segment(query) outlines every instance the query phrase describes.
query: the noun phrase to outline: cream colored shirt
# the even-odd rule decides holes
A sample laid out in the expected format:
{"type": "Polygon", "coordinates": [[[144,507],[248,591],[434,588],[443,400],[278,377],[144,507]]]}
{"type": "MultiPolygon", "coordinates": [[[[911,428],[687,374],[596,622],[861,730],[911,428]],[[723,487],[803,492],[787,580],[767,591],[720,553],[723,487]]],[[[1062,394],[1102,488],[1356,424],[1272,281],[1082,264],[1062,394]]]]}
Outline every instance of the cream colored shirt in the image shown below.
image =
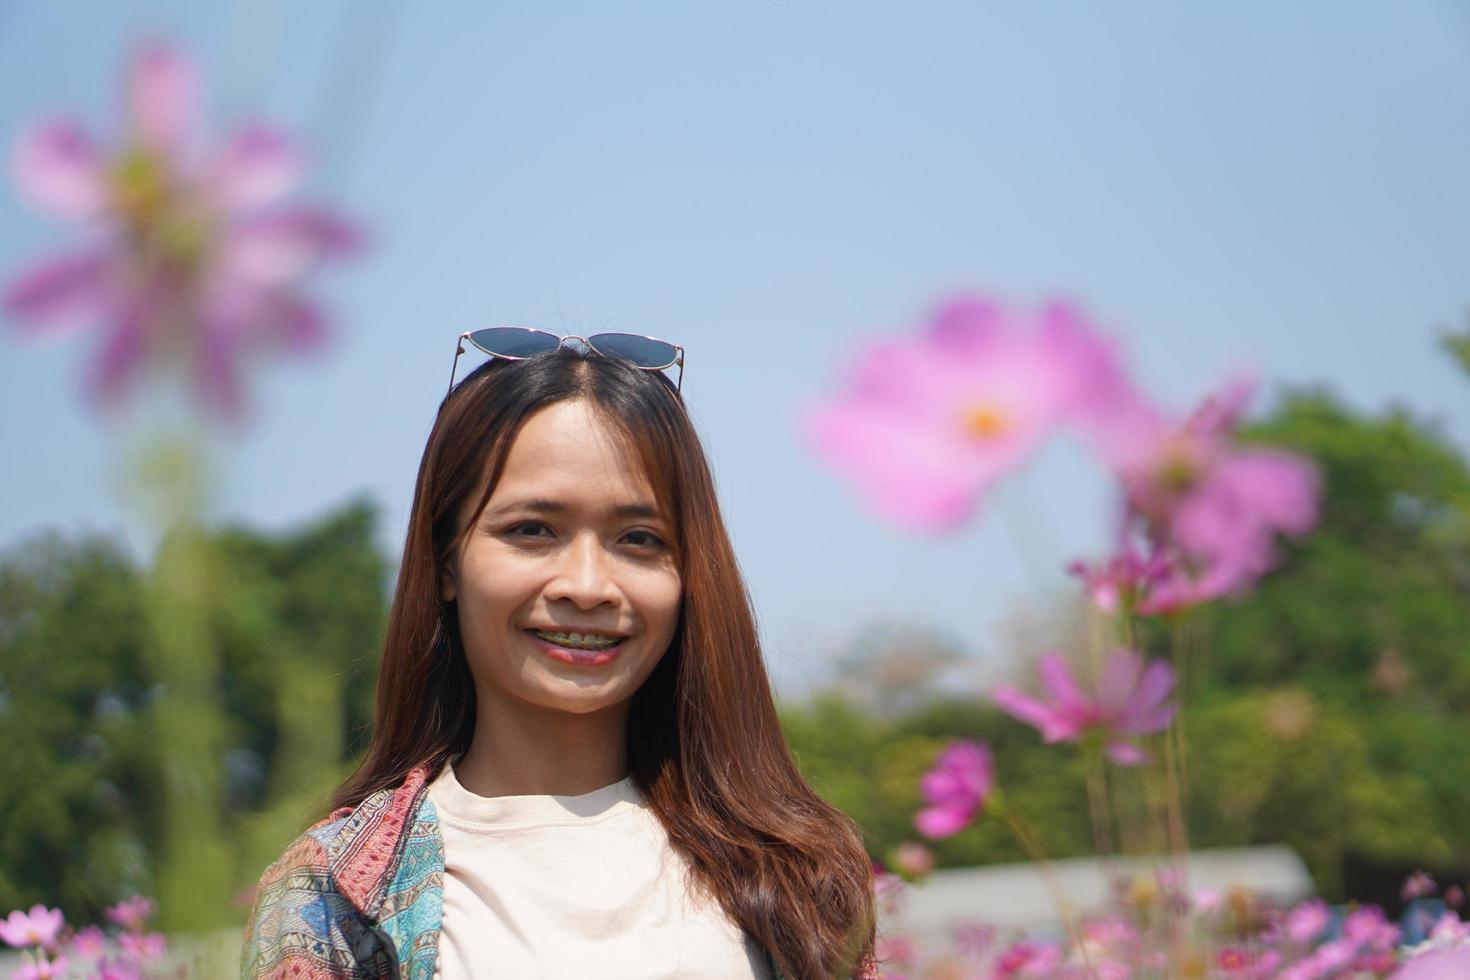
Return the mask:
{"type": "Polygon", "coordinates": [[[686,862],[671,846],[665,830],[629,778],[583,795],[480,797],[463,788],[448,765],[430,786],[428,795],[439,816],[446,868],[436,976],[440,980],[559,978],[722,980],[768,980],[771,975],[763,952],[725,914],[716,902],[699,897],[690,889],[686,862]]]}

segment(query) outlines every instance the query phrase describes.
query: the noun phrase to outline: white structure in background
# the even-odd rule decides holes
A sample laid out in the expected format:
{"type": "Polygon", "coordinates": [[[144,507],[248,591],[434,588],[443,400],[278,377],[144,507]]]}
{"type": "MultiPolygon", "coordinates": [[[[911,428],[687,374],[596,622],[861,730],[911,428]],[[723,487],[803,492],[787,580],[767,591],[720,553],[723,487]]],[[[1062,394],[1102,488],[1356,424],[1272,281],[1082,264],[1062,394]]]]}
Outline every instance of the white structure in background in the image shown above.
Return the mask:
{"type": "MultiPolygon", "coordinates": [[[[1064,930],[1051,893],[1038,865],[1029,863],[934,871],[924,882],[907,887],[896,911],[883,919],[882,933],[893,936],[909,936],[928,949],[946,946],[952,928],[979,923],[995,926],[1003,932],[1017,931],[1035,935],[1060,936],[1064,930]]],[[[1207,889],[1223,892],[1237,887],[1280,903],[1294,903],[1312,896],[1313,884],[1301,858],[1287,846],[1270,846],[1196,851],[1186,857],[1187,888],[1192,893],[1207,889]]],[[[1050,862],[1057,886],[1071,902],[1073,911],[1084,914],[1105,909],[1111,897],[1110,876],[1148,876],[1168,863],[1165,858],[1066,859],[1050,862]]]]}

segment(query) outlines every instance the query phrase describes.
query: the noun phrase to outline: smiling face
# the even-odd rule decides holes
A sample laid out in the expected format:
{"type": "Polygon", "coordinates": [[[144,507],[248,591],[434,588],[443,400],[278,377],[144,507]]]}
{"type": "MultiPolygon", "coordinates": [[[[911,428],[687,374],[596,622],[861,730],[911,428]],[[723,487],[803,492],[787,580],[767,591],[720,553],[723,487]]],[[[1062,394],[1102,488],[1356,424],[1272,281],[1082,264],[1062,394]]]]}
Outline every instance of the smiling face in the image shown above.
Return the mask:
{"type": "MultiPolygon", "coordinates": [[[[499,480],[475,525],[464,537],[443,585],[443,597],[455,600],[460,633],[481,708],[519,710],[531,707],[581,714],[610,710],[625,712],[632,697],[667,650],[678,623],[683,587],[671,546],[675,529],[660,517],[653,489],[637,458],[619,432],[583,400],[554,403],[530,416],[513,439],[499,480]]],[[[463,529],[480,494],[468,497],[458,517],[463,529]]]]}

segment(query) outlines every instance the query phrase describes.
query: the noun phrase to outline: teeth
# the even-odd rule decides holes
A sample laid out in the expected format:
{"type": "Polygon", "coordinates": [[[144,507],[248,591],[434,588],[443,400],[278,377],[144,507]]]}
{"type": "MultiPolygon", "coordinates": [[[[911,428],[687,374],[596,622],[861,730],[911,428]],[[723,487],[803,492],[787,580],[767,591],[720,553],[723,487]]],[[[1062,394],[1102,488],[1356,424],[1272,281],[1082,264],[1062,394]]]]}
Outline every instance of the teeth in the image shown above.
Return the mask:
{"type": "Polygon", "coordinates": [[[567,633],[538,630],[531,630],[534,634],[548,641],[564,647],[594,650],[603,650],[611,648],[621,642],[623,638],[593,634],[567,633]]]}

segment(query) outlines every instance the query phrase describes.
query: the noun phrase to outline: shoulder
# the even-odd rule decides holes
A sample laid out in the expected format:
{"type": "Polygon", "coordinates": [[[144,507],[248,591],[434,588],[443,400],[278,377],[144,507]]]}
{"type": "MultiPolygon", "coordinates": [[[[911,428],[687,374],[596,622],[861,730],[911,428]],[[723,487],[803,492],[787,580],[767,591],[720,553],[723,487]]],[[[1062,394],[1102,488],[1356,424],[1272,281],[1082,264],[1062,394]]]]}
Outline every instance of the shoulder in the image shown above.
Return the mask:
{"type": "Polygon", "coordinates": [[[337,888],[329,856],[329,846],[345,826],[348,817],[335,814],[301,834],[262,875],[246,930],[241,955],[241,978],[297,977],[307,979],[360,975],[364,961],[372,959],[379,944],[370,924],[359,915],[355,905],[337,888]]]}

